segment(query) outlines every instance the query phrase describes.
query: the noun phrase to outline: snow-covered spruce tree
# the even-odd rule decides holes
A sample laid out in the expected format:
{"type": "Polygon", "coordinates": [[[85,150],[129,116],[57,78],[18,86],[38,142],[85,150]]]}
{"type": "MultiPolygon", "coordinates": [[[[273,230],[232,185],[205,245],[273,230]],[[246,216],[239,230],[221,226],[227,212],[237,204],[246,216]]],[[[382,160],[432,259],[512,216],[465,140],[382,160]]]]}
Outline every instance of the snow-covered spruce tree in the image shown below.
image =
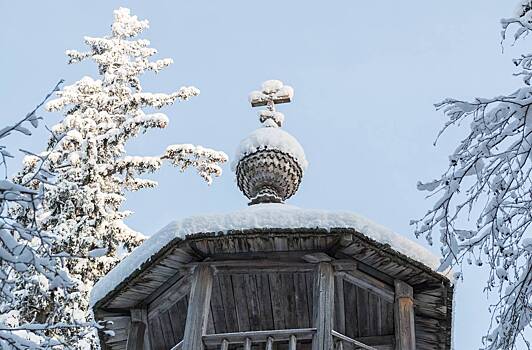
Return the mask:
{"type": "MultiPolygon", "coordinates": [[[[61,262],[53,253],[55,238],[51,233],[40,229],[35,214],[39,210],[45,190],[43,184],[51,184],[54,180],[53,174],[41,167],[46,158],[34,156],[36,162],[33,173],[28,175],[25,182],[17,184],[7,179],[8,171],[6,158],[12,157],[5,145],[0,145],[0,163],[4,179],[0,181],[0,350],[17,349],[57,349],[64,348],[60,339],[48,337],[46,333],[51,329],[75,327],[79,329],[87,329],[89,325],[49,323],[27,322],[20,317],[17,300],[19,296],[18,290],[38,285],[47,292],[59,288],[68,288],[73,283],[68,274],[61,266],[61,262]],[[22,211],[27,214],[24,216],[16,215],[22,211]]],[[[37,107],[18,122],[0,130],[0,141],[4,141],[9,135],[32,135],[27,126],[37,127],[40,119],[36,113],[39,109],[52,94],[52,91],[37,107]]],[[[58,90],[60,82],[53,91],[58,90]]]]}
{"type": "MultiPolygon", "coordinates": [[[[44,165],[45,169],[56,174],[57,184],[47,189],[42,208],[37,217],[42,227],[58,236],[58,240],[52,248],[55,254],[65,253],[78,259],[65,260],[65,267],[78,282],[74,290],[54,290],[45,299],[41,298],[42,291],[33,290],[26,294],[21,303],[22,316],[27,320],[36,319],[40,322],[83,322],[89,317],[88,296],[94,283],[120,261],[124,251],[130,251],[142,241],[143,237],[122,222],[131,213],[120,210],[125,198],[125,192],[154,187],[157,182],[137,177],[142,174],[156,171],[166,161],[182,170],[192,166],[209,184],[213,176],[218,176],[222,173],[219,164],[228,160],[224,153],[192,145],[172,145],[160,156],[126,156],[124,147],[128,141],[150,129],[167,127],[168,119],[165,114],[143,112],[147,108],[157,109],[200,94],[197,88],[184,86],[172,94],[142,92],[140,77],[146,71],[158,72],[172,63],[172,59],[149,60],[157,51],[149,46],[149,40],[135,38],[148,27],[148,22],[131,15],[129,9],[121,8],[115,11],[111,35],[103,38],[86,37],[85,42],[90,48],[89,52],[66,51],[70,64],[89,59],[98,65],[100,79],[85,77],[57,93],[58,97],[46,105],[48,111],[64,111],[64,119],[53,127],[44,165]]],[[[68,342],[77,330],[67,331],[59,329],[60,336],[64,336],[72,349],[94,349],[98,347],[94,334],[83,341],[68,342]]],[[[27,157],[19,181],[26,181],[26,174],[31,174],[37,165],[35,157],[27,157]]]]}
{"type": "MultiPolygon", "coordinates": [[[[458,268],[464,261],[471,264],[488,266],[490,272],[485,291],[497,294],[497,302],[489,308],[492,315],[491,327],[483,341],[484,349],[515,349],[518,341],[530,348],[530,339],[525,339],[524,331],[531,331],[532,315],[532,94],[530,83],[532,76],[532,54],[527,54],[513,61],[520,70],[516,75],[523,77],[524,85],[512,93],[492,98],[478,98],[470,102],[453,99],[447,99],[435,106],[449,118],[440,134],[453,125],[469,123],[469,132],[449,158],[449,167],[438,180],[427,183],[418,183],[418,188],[440,198],[421,220],[412,221],[416,226],[416,235],[423,235],[432,243],[432,232],[438,233],[442,248],[443,259],[441,269],[451,266],[458,268]]],[[[532,30],[532,0],[520,1],[514,18],[502,19],[503,41],[510,29],[514,28],[514,40],[520,39],[532,30]]]]}

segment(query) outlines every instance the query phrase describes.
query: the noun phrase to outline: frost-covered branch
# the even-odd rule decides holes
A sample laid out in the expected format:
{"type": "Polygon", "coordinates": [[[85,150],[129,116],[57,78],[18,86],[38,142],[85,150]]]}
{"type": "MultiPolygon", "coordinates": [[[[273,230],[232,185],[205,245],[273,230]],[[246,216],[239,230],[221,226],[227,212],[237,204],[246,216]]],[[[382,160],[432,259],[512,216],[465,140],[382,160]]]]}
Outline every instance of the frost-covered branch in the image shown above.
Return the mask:
{"type": "MultiPolygon", "coordinates": [[[[39,164],[25,183],[18,183],[8,180],[6,157],[13,157],[3,144],[0,148],[3,158],[5,179],[0,181],[0,348],[21,350],[32,349],[64,349],[65,345],[61,340],[47,335],[48,330],[62,328],[93,329],[93,325],[81,324],[23,322],[16,305],[21,292],[38,284],[49,290],[66,289],[70,288],[74,282],[63,268],[60,260],[52,254],[53,245],[56,238],[49,232],[41,229],[35,214],[40,208],[45,189],[43,185],[51,183],[52,175],[40,166],[47,160],[42,157],[36,157],[39,164]]],[[[39,109],[52,94],[58,90],[62,82],[61,80],[36,108],[13,125],[3,128],[0,132],[0,140],[15,134],[30,136],[32,131],[25,126],[37,128],[40,117],[36,114],[39,109]]]]}
{"type": "MultiPolygon", "coordinates": [[[[450,156],[448,169],[436,180],[426,183],[418,183],[418,189],[430,192],[430,197],[437,196],[435,204],[421,220],[414,220],[416,236],[425,236],[431,245],[434,233],[438,233],[443,257],[440,269],[444,270],[451,266],[459,267],[463,262],[480,266],[486,264],[489,268],[489,277],[485,290],[499,295],[498,302],[490,307],[493,317],[489,335],[484,338],[485,349],[515,349],[517,340],[532,323],[532,239],[531,235],[532,211],[532,89],[529,85],[532,74],[532,55],[524,55],[513,62],[521,69],[516,75],[522,76],[525,85],[512,93],[492,98],[478,98],[472,101],[447,99],[436,105],[448,118],[438,137],[449,127],[469,124],[470,131],[450,156]]],[[[532,8],[530,1],[521,1],[515,17],[502,20],[503,38],[514,24],[517,28],[513,38],[519,39],[531,30],[532,8]]]]}
{"type": "MultiPolygon", "coordinates": [[[[198,88],[185,86],[168,93],[154,93],[143,91],[140,77],[147,72],[158,72],[173,63],[172,59],[152,59],[158,52],[150,46],[149,40],[137,38],[148,26],[148,21],[140,20],[127,9],[121,8],[115,11],[111,34],[105,37],[85,37],[86,52],[71,50],[66,52],[70,64],[86,60],[96,63],[99,74],[97,78],[87,76],[61,89],[46,106],[47,111],[63,113],[62,121],[52,127],[47,149],[38,154],[30,154],[25,158],[23,171],[16,177],[17,181],[33,183],[32,176],[39,168],[54,174],[56,183],[43,185],[46,189],[41,208],[36,213],[36,219],[43,228],[57,238],[52,245],[50,254],[55,257],[66,255],[72,258],[63,259],[65,268],[76,282],[75,289],[58,288],[54,291],[45,290],[39,286],[21,293],[18,304],[22,319],[28,323],[34,320],[42,324],[81,324],[91,322],[92,318],[88,303],[88,295],[94,283],[112,268],[127,254],[141,243],[144,236],[127,226],[124,221],[132,212],[122,210],[127,191],[155,187],[157,183],[152,180],[140,179],[139,175],[156,172],[165,161],[182,169],[195,168],[201,177],[209,183],[221,173],[220,164],[228,160],[224,153],[197,146],[185,145],[169,146],[161,156],[131,156],[125,153],[127,142],[153,129],[166,129],[170,118],[160,110],[179,101],[185,101],[199,94],[198,88]]],[[[96,334],[75,328],[48,329],[46,334],[63,339],[74,349],[94,350],[100,348],[96,334]]]]}

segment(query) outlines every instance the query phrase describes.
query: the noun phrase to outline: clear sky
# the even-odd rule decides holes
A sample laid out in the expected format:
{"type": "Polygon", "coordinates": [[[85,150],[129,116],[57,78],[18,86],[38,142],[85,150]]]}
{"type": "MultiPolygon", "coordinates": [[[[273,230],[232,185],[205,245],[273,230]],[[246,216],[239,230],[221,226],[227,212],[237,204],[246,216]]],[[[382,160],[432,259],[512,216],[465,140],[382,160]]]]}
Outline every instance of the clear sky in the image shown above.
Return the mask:
{"type": "MultiPolygon", "coordinates": [[[[176,63],[156,76],[147,75],[144,80],[144,91],[171,91],[183,85],[196,85],[202,92],[198,98],[166,109],[171,121],[168,129],[144,135],[127,148],[131,155],[159,154],[171,143],[194,143],[225,151],[231,157],[240,139],[259,126],[258,118],[247,102],[247,95],[265,80],[278,78],[295,89],[294,103],[278,107],[286,116],[285,129],[297,137],[305,149],[310,164],[299,192],[289,203],[295,206],[357,212],[410,238],[415,239],[408,220],[420,217],[433,203],[415,188],[416,181],[436,178],[447,165],[447,156],[463,133],[452,131],[443,138],[437,149],[431,145],[445,119],[432,105],[446,97],[471,98],[477,96],[489,97],[512,91],[521,83],[513,74],[512,58],[524,50],[524,46],[501,50],[499,18],[511,15],[515,1],[486,0],[406,1],[187,1],[0,1],[2,28],[0,32],[0,96],[2,124],[18,119],[31,109],[61,77],[69,84],[86,75],[96,75],[95,65],[88,63],[67,66],[65,49],[84,49],[83,36],[100,36],[109,33],[113,9],[122,6],[131,8],[133,13],[150,20],[151,26],[145,35],[159,51],[159,58],[172,57],[176,63]]],[[[226,164],[223,176],[209,187],[193,172],[181,174],[170,166],[153,177],[161,183],[157,189],[129,195],[126,207],[136,212],[127,223],[148,236],[172,220],[201,213],[237,210],[248,202],[238,191],[230,167],[226,164]]],[[[478,269],[466,270],[465,281],[457,286],[454,332],[456,349],[477,349],[489,321],[486,298],[482,293],[484,278],[478,269]]],[[[46,133],[40,129],[33,138],[19,139],[17,146],[38,152],[46,145],[46,133]]],[[[53,125],[61,116],[42,112],[48,125],[53,125]]],[[[9,164],[14,172],[20,164],[18,159],[9,164]]]]}

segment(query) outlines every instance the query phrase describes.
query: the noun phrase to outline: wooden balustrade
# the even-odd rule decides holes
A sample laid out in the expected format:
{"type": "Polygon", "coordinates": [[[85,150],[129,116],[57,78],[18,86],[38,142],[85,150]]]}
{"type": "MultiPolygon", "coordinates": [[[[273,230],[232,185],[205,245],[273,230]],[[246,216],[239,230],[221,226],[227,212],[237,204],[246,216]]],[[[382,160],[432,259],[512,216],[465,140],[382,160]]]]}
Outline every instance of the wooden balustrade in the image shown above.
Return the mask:
{"type": "MultiPolygon", "coordinates": [[[[287,329],[279,330],[257,331],[238,332],[230,333],[208,334],[202,337],[205,347],[223,350],[227,350],[230,345],[243,345],[243,350],[251,350],[252,345],[264,343],[266,350],[273,350],[273,344],[277,342],[288,342],[289,346],[288,350],[296,350],[298,342],[306,340],[312,340],[316,332],[316,328],[305,328],[303,329],[287,329]]],[[[181,349],[179,344],[172,349],[181,349]]]]}
{"type": "Polygon", "coordinates": [[[335,347],[336,350],[343,350],[344,346],[344,342],[349,343],[355,346],[355,349],[376,350],[378,350],[377,349],[373,347],[356,340],[337,332],[337,331],[332,330],[331,332],[336,344],[335,347]]]}

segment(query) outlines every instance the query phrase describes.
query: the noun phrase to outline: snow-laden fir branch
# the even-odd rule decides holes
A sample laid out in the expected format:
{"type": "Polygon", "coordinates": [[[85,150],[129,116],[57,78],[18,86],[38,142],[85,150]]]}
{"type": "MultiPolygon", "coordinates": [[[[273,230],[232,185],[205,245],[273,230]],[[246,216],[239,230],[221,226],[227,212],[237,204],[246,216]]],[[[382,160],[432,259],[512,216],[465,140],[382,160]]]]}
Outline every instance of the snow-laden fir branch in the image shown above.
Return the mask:
{"type": "MultiPolygon", "coordinates": [[[[29,288],[38,282],[50,290],[61,288],[68,289],[73,285],[73,281],[62,267],[61,261],[52,255],[52,248],[55,237],[49,232],[42,230],[36,220],[35,212],[39,210],[45,189],[43,183],[52,183],[53,175],[40,167],[46,158],[38,157],[36,171],[27,179],[32,182],[31,189],[28,183],[15,183],[7,179],[7,165],[6,158],[12,156],[4,145],[0,146],[6,179],[0,181],[0,348],[21,350],[38,349],[65,349],[64,343],[59,339],[47,336],[46,331],[51,329],[72,328],[90,330],[99,325],[86,324],[48,323],[40,324],[23,322],[16,307],[19,289],[29,288]],[[16,214],[22,210],[27,214],[23,219],[16,214]]],[[[11,135],[31,135],[31,127],[36,128],[41,117],[37,116],[38,110],[60,86],[61,80],[37,107],[13,125],[5,127],[0,131],[0,141],[11,135]]]]}
{"type": "MultiPolygon", "coordinates": [[[[63,119],[51,128],[52,134],[46,150],[38,155],[28,155],[24,161],[24,170],[15,178],[18,183],[26,183],[38,166],[40,157],[45,157],[44,169],[56,175],[55,185],[45,185],[47,190],[42,202],[42,209],[36,213],[37,223],[56,237],[50,252],[56,256],[64,254],[76,258],[64,260],[64,265],[76,283],[73,289],[60,288],[52,291],[35,284],[35,288],[20,290],[17,300],[22,319],[29,323],[51,324],[61,322],[70,324],[91,322],[91,315],[88,309],[88,295],[95,282],[119,262],[123,256],[140,244],[144,237],[126,225],[123,220],[132,213],[121,210],[127,190],[133,191],[156,186],[156,182],[138,176],[157,171],[165,162],[181,169],[194,168],[203,179],[210,183],[213,178],[221,174],[220,164],[228,159],[223,152],[186,144],[170,146],[156,156],[130,155],[125,152],[126,143],[152,129],[165,129],[170,120],[160,109],[177,101],[184,101],[199,94],[198,88],[186,86],[169,93],[154,93],[142,91],[141,76],[146,72],[158,72],[172,63],[171,59],[151,59],[157,52],[146,39],[137,38],[148,26],[148,22],[130,14],[129,9],[121,8],[115,11],[111,35],[102,38],[85,37],[85,43],[90,49],[86,52],[71,50],[66,52],[70,64],[89,59],[98,66],[99,78],[85,77],[57,92],[57,97],[46,105],[47,111],[62,111],[63,119]]],[[[80,335],[79,329],[58,328],[46,334],[63,339],[74,349],[96,349],[100,346],[94,332],[80,335]]],[[[19,274],[24,279],[24,271],[19,274]]]]}
{"type": "MultiPolygon", "coordinates": [[[[435,106],[449,118],[438,137],[450,126],[469,125],[469,132],[450,156],[448,169],[439,179],[426,183],[418,183],[418,189],[429,192],[438,198],[433,206],[421,220],[414,220],[417,236],[424,235],[432,245],[433,234],[437,232],[442,248],[442,270],[467,262],[478,266],[487,265],[490,272],[485,291],[498,294],[498,300],[490,309],[492,316],[491,326],[487,336],[483,339],[484,349],[515,349],[518,339],[530,349],[530,344],[524,337],[524,331],[531,328],[532,316],[532,195],[532,89],[530,82],[532,75],[532,53],[513,61],[520,70],[516,75],[521,76],[525,85],[512,93],[492,98],[478,98],[472,101],[446,99],[435,106]]],[[[516,11],[516,17],[502,20],[503,40],[511,27],[515,25],[514,40],[519,39],[532,30],[532,4],[530,0],[521,1],[516,11]]]]}

